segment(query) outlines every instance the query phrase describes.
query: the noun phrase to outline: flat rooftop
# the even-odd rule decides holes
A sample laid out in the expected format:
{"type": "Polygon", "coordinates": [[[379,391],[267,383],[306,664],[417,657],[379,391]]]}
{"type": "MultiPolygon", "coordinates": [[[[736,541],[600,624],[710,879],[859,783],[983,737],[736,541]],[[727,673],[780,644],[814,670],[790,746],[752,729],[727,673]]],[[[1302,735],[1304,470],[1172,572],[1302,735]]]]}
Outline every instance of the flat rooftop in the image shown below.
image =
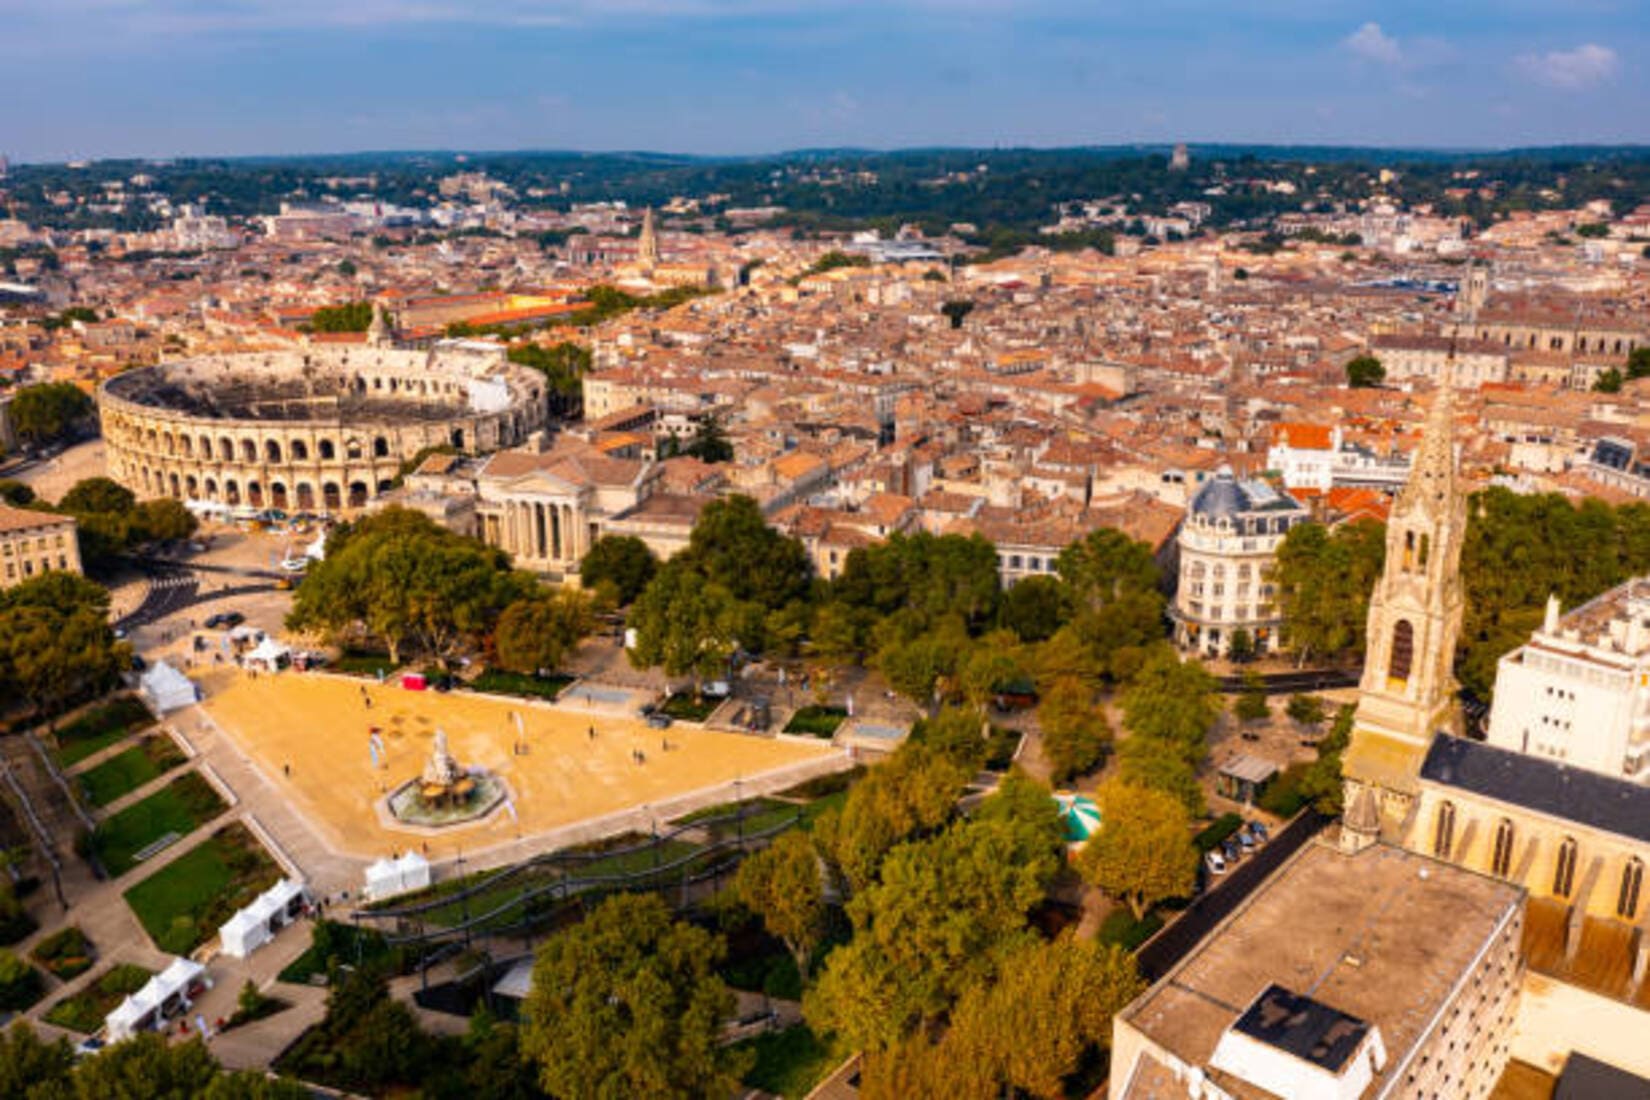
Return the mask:
{"type": "MultiPolygon", "coordinates": [[[[1133,1027],[1186,1063],[1207,1067],[1223,1032],[1243,1017],[1276,984],[1345,1016],[1379,1028],[1391,1057],[1376,1081],[1378,1087],[1418,1040],[1456,982],[1520,900],[1521,891],[1510,884],[1382,844],[1350,857],[1320,841],[1305,846],[1167,975],[1120,1014],[1133,1027]]],[[[1247,1100],[1272,1094],[1216,1071],[1222,1089],[1247,1100]]]]}

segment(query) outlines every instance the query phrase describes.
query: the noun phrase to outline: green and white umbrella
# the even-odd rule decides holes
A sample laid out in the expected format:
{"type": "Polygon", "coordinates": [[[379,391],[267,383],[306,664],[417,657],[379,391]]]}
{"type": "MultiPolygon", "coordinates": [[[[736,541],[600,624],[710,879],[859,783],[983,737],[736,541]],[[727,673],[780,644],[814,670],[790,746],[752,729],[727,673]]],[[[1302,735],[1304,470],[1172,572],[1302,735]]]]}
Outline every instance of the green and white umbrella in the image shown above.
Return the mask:
{"type": "Polygon", "coordinates": [[[1086,842],[1101,826],[1101,814],[1098,806],[1091,797],[1079,794],[1056,794],[1055,799],[1059,807],[1061,820],[1068,843],[1078,844],[1086,842]]]}

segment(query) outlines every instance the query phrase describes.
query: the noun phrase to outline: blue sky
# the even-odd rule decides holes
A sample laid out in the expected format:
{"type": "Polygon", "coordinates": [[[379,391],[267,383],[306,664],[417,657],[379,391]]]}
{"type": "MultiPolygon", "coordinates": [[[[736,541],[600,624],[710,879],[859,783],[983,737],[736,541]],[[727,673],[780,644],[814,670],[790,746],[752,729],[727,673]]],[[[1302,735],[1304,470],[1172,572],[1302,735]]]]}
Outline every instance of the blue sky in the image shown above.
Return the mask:
{"type": "Polygon", "coordinates": [[[1491,147],[1568,142],[1650,142],[1650,4],[1643,0],[1439,0],[1381,3],[1334,0],[840,0],[176,0],[0,0],[0,151],[26,161],[88,156],[281,153],[426,148],[644,149],[702,153],[750,153],[819,146],[1052,145],[1177,140],[1491,147]]]}

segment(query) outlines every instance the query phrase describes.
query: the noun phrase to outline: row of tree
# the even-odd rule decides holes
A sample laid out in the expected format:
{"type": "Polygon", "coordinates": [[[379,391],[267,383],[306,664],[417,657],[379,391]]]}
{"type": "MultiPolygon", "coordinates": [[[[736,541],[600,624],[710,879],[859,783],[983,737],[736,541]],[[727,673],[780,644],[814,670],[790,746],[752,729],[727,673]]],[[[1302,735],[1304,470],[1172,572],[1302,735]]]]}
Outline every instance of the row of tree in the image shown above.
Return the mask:
{"type": "Polygon", "coordinates": [[[36,713],[51,718],[73,703],[105,692],[116,684],[120,673],[131,664],[130,648],[115,638],[109,622],[109,593],[103,587],[72,572],[52,571],[0,592],[0,699],[27,701],[36,713]]]}

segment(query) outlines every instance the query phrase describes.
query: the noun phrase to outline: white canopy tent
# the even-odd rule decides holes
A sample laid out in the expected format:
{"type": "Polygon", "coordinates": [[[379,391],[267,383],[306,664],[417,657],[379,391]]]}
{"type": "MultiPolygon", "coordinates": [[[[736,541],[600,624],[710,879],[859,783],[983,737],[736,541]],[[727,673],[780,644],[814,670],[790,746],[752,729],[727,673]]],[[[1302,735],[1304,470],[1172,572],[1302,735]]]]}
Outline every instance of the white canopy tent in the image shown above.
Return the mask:
{"type": "Polygon", "coordinates": [[[282,879],[232,916],[219,930],[220,945],[224,954],[238,958],[244,958],[272,940],[276,931],[297,919],[310,902],[309,894],[304,884],[288,879],[282,879]]]}
{"type": "Polygon", "coordinates": [[[198,698],[195,685],[181,672],[162,660],[158,660],[140,677],[139,688],[141,693],[152,708],[158,712],[163,713],[195,704],[198,698]]]}
{"type": "Polygon", "coordinates": [[[266,635],[243,659],[246,664],[257,664],[272,672],[278,670],[284,660],[288,659],[291,651],[289,647],[266,635]]]}
{"type": "Polygon", "coordinates": [[[370,901],[422,889],[430,885],[431,879],[430,864],[419,852],[409,851],[397,859],[380,859],[366,868],[364,893],[370,901]]]}
{"type": "Polygon", "coordinates": [[[163,972],[153,977],[137,992],[129,996],[106,1016],[105,1025],[110,1043],[122,1041],[141,1031],[153,1029],[164,1017],[186,1010],[190,1004],[190,993],[211,984],[204,979],[205,967],[194,961],[180,957],[174,959],[163,972]]]}

